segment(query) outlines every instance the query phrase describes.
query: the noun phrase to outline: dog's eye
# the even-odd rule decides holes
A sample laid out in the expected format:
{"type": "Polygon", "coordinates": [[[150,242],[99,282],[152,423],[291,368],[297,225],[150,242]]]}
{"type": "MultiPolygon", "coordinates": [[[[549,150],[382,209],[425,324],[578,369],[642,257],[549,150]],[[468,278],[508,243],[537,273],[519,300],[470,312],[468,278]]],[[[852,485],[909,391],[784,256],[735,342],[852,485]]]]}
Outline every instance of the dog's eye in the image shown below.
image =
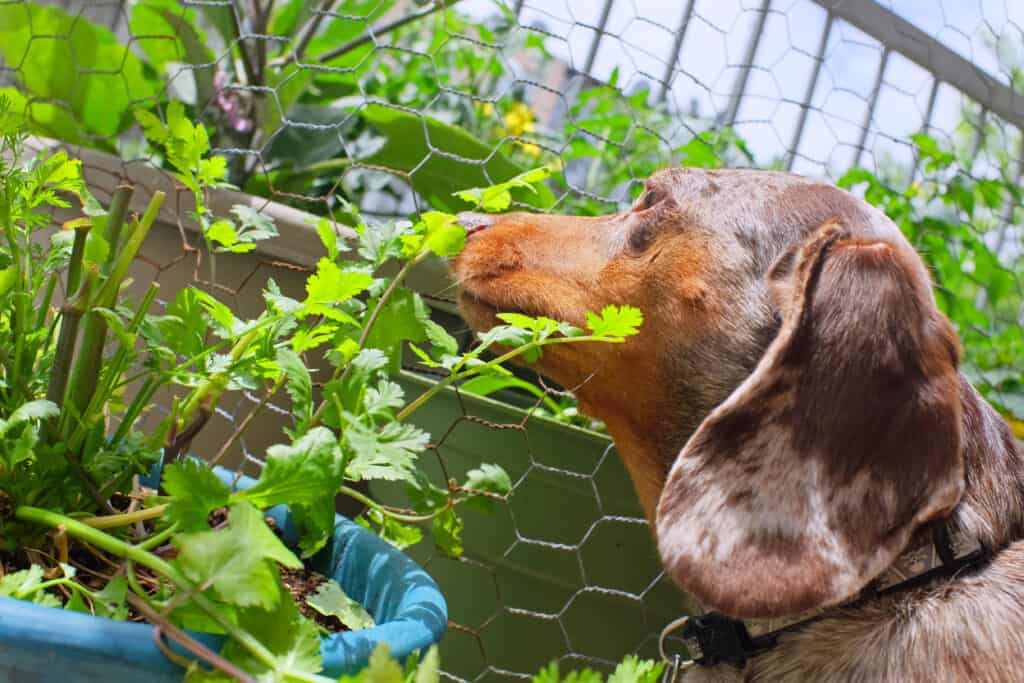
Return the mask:
{"type": "Polygon", "coordinates": [[[660,199],[659,193],[653,189],[646,189],[637,200],[634,206],[634,211],[642,211],[652,208],[660,199]]]}

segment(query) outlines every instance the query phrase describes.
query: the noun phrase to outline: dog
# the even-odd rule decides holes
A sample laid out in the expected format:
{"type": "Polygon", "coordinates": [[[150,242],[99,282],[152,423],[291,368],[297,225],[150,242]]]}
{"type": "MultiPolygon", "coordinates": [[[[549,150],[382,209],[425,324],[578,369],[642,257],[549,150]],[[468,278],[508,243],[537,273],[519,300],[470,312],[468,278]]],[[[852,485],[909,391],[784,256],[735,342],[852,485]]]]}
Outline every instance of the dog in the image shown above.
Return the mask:
{"type": "Polygon", "coordinates": [[[782,621],[793,625],[774,633],[771,646],[746,658],[687,669],[684,681],[1024,681],[1024,458],[1005,422],[959,372],[960,346],[953,327],[936,307],[928,269],[894,223],[881,212],[841,189],[799,176],[768,171],[671,168],[653,174],[631,210],[602,217],[461,214],[468,233],[465,249],[451,263],[464,317],[477,332],[499,325],[498,311],[550,316],[583,327],[586,313],[614,303],[637,306],[646,318],[639,333],[622,344],[576,344],[548,347],[533,368],[576,392],[582,411],[606,422],[653,530],[667,574],[706,609],[754,628],[782,621]],[[938,530],[979,546],[972,561],[884,592],[876,586],[919,551],[929,553],[938,530]]]}

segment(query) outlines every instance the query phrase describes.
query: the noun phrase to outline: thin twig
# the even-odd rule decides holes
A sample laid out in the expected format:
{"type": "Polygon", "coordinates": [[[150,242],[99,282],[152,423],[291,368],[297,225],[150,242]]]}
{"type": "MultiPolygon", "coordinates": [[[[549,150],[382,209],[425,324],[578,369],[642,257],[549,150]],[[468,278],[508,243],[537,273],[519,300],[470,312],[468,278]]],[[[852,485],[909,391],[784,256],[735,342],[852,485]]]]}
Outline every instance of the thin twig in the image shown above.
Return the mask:
{"type": "Polygon", "coordinates": [[[293,60],[297,63],[300,62],[310,42],[318,30],[321,24],[333,7],[337,0],[322,0],[320,7],[315,11],[313,15],[299,31],[295,47],[288,53],[272,61],[269,66],[277,68],[293,60]]]}
{"type": "Polygon", "coordinates": [[[320,55],[315,58],[319,63],[325,63],[371,42],[376,42],[377,38],[442,9],[446,9],[456,4],[460,0],[451,0],[450,2],[444,1],[437,2],[430,7],[418,13],[408,15],[395,20],[376,29],[369,27],[365,34],[342,45],[320,55]]]}
{"type": "Polygon", "coordinates": [[[267,404],[272,397],[276,394],[284,382],[280,380],[270,390],[266,392],[261,400],[243,420],[213,458],[208,463],[211,467],[216,465],[221,461],[228,451],[247,429],[251,423],[267,404]]]}

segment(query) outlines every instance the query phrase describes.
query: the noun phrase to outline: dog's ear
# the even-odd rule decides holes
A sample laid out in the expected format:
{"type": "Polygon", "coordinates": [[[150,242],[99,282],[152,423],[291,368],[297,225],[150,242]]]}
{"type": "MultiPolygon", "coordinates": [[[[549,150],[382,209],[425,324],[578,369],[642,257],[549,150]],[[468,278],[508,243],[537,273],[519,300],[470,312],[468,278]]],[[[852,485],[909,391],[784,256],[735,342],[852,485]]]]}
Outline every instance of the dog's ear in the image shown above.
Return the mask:
{"type": "Polygon", "coordinates": [[[961,410],[958,389],[959,346],[951,324],[935,307],[926,270],[909,245],[848,239],[840,227],[830,223],[778,260],[768,275],[769,294],[783,316],[782,328],[750,377],[707,417],[675,461],[657,507],[657,539],[665,567],[675,581],[705,605],[740,618],[770,618],[837,604],[851,597],[895,560],[920,524],[948,514],[961,497],[965,483],[960,444],[961,410]]]}

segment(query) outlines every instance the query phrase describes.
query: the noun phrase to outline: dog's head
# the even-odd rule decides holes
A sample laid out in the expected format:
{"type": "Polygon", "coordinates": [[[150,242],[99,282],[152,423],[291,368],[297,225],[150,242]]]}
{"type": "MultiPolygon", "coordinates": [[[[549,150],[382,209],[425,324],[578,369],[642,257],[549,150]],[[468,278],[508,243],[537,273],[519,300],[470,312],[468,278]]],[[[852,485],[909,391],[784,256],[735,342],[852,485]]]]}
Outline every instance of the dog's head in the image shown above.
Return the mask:
{"type": "Polygon", "coordinates": [[[671,169],[654,174],[631,211],[599,218],[574,218],[521,214],[465,218],[475,228],[452,268],[462,288],[461,308],[473,328],[493,327],[498,310],[541,314],[582,325],[586,313],[614,303],[638,306],[646,316],[640,334],[621,345],[573,344],[546,349],[536,369],[576,391],[583,409],[607,423],[655,529],[668,572],[701,601],[736,616],[769,617],[838,602],[854,594],[895,559],[919,525],[950,512],[963,493],[957,341],[950,323],[936,310],[925,266],[891,221],[863,202],[835,188],[790,175],[766,172],[671,169]]]}

